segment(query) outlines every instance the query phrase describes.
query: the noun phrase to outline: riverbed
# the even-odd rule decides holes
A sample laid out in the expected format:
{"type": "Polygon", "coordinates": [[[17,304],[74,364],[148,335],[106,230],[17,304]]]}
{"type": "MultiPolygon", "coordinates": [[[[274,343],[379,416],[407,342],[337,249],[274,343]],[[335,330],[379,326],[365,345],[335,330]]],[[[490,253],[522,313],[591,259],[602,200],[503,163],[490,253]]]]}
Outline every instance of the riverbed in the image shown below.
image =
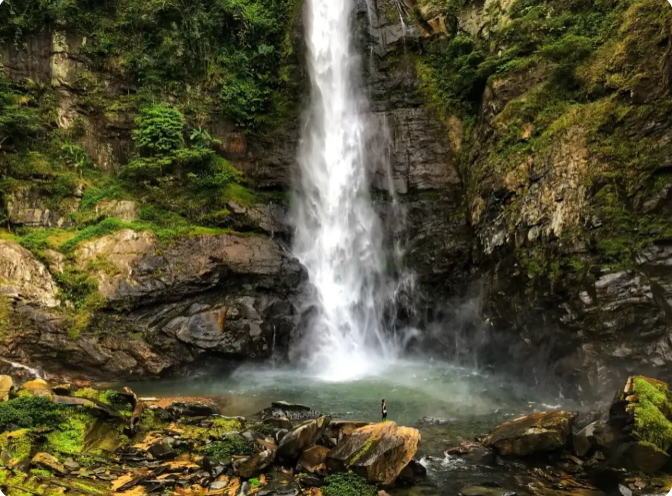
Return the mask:
{"type": "Polygon", "coordinates": [[[427,484],[411,489],[398,489],[395,494],[454,494],[466,485],[492,483],[513,489],[511,470],[480,464],[468,463],[458,457],[444,456],[444,450],[462,441],[485,435],[498,424],[532,412],[559,409],[575,409],[577,405],[520,384],[502,375],[497,375],[435,361],[395,361],[379,371],[357,380],[341,381],[325,380],[298,370],[271,366],[263,367],[244,366],[227,376],[210,376],[181,380],[133,384],[133,388],[140,396],[202,396],[212,398],[226,415],[250,417],[277,399],[303,404],[336,418],[380,421],[380,400],[387,400],[389,419],[400,424],[419,428],[423,437],[417,456],[428,469],[427,484]]]}

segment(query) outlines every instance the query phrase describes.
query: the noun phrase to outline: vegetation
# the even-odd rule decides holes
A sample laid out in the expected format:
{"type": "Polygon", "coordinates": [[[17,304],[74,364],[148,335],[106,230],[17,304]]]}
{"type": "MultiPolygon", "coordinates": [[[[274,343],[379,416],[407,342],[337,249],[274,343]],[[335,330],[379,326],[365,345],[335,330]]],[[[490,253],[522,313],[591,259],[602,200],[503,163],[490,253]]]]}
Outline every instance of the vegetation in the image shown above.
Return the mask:
{"type": "Polygon", "coordinates": [[[377,488],[371,485],[363,478],[351,472],[348,473],[334,474],[325,478],[324,484],[322,491],[325,496],[374,496],[378,494],[377,488]]]}
{"type": "Polygon", "coordinates": [[[201,452],[215,461],[223,461],[230,458],[235,455],[250,455],[254,454],[254,448],[253,444],[238,436],[231,436],[222,441],[215,441],[201,449],[201,452]]]}
{"type": "Polygon", "coordinates": [[[662,384],[655,385],[643,378],[634,378],[634,392],[639,398],[635,406],[635,435],[642,441],[648,443],[665,452],[672,448],[672,422],[667,418],[672,417],[672,398],[666,385],[662,384]]]}
{"type": "Polygon", "coordinates": [[[51,402],[49,398],[39,397],[28,395],[9,400],[0,404],[0,432],[7,430],[11,424],[15,425],[20,428],[49,427],[54,427],[59,423],[61,416],[61,412],[59,407],[51,402]]]}

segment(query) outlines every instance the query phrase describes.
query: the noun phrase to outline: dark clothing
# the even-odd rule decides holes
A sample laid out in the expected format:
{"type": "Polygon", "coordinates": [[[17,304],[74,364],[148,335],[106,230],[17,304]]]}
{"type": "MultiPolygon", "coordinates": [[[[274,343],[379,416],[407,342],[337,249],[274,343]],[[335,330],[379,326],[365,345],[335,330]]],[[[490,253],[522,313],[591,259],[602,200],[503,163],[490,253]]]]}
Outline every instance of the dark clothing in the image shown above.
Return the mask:
{"type": "Polygon", "coordinates": [[[387,409],[386,405],[383,405],[382,408],[382,420],[385,421],[387,420],[387,409]]]}

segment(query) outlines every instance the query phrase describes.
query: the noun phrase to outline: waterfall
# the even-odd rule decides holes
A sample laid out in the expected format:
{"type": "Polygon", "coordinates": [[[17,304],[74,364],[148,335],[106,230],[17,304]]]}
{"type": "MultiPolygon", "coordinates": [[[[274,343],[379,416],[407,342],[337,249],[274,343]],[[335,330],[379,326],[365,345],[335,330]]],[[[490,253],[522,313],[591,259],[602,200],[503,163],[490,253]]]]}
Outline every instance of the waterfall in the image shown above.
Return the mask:
{"type": "Polygon", "coordinates": [[[386,260],[382,245],[383,236],[380,222],[373,208],[367,179],[366,156],[368,106],[359,81],[360,62],[353,48],[350,23],[354,0],[308,0],[306,20],[308,63],[312,86],[311,105],[304,124],[298,158],[300,173],[292,209],[295,232],[293,252],[306,268],[316,292],[314,304],[317,308],[317,316],[312,319],[303,340],[304,356],[311,371],[328,380],[346,380],[356,378],[378,370],[395,356],[395,346],[383,329],[383,309],[388,285],[385,280],[386,260]]]}

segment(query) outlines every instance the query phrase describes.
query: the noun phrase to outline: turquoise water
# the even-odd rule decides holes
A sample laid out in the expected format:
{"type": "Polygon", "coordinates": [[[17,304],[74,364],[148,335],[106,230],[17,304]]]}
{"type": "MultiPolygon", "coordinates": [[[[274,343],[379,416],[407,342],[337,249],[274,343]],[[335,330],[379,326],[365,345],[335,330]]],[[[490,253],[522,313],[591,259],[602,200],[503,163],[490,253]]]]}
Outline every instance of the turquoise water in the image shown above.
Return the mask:
{"type": "Polygon", "coordinates": [[[496,482],[506,487],[511,483],[509,474],[496,468],[469,464],[458,458],[445,456],[443,451],[463,440],[485,435],[497,424],[531,412],[561,408],[573,409],[574,405],[519,384],[502,376],[482,373],[469,369],[438,362],[396,362],[377,375],[350,382],[326,382],[295,370],[277,368],[241,367],[228,377],[208,377],[132,385],[140,396],[206,396],[214,398],[225,415],[239,415],[248,417],[278,400],[300,403],[336,418],[380,421],[380,401],[385,397],[388,407],[389,419],[403,425],[418,427],[423,435],[418,455],[429,471],[427,486],[410,490],[415,494],[452,494],[464,485],[496,482]]]}

